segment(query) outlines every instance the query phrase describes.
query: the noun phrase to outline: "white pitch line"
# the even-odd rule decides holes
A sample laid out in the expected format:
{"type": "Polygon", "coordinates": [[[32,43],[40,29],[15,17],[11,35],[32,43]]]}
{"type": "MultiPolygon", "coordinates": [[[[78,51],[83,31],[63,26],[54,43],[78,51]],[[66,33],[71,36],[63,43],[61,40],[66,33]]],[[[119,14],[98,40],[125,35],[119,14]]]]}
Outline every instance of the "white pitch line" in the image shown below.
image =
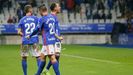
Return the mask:
{"type": "Polygon", "coordinates": [[[102,62],[105,63],[116,64],[120,64],[122,63],[118,62],[106,60],[93,58],[85,57],[75,55],[63,54],[61,55],[74,58],[89,60],[90,61],[102,62]]]}

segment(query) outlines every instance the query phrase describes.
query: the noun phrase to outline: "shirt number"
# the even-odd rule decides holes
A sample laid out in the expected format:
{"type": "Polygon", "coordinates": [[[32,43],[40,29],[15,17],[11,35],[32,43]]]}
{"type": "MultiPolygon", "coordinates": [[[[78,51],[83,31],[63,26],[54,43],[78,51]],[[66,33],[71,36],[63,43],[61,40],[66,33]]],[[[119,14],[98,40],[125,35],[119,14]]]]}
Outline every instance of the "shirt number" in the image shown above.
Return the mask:
{"type": "Polygon", "coordinates": [[[35,23],[26,23],[25,26],[26,30],[25,31],[26,34],[31,34],[35,28],[35,23]]]}
{"type": "Polygon", "coordinates": [[[49,23],[50,33],[50,34],[54,34],[55,33],[54,30],[54,23],[49,23]]]}

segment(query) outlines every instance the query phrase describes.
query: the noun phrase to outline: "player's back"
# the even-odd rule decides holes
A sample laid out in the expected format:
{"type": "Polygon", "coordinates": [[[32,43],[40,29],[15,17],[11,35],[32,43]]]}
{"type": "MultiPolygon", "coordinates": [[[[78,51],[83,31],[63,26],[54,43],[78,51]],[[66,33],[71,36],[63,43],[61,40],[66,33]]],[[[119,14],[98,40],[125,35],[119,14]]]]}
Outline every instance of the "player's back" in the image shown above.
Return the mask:
{"type": "Polygon", "coordinates": [[[38,41],[38,35],[35,35],[29,39],[26,38],[26,36],[31,34],[35,29],[38,24],[38,18],[35,16],[25,16],[20,20],[18,28],[20,28],[21,29],[23,34],[22,39],[22,43],[25,44],[31,44],[39,42],[38,41]]]}
{"type": "Polygon", "coordinates": [[[41,25],[42,23],[42,32],[43,44],[46,45],[51,44],[55,44],[55,34],[54,36],[55,32],[55,18],[50,14],[46,16],[43,16],[40,20],[41,25]]]}

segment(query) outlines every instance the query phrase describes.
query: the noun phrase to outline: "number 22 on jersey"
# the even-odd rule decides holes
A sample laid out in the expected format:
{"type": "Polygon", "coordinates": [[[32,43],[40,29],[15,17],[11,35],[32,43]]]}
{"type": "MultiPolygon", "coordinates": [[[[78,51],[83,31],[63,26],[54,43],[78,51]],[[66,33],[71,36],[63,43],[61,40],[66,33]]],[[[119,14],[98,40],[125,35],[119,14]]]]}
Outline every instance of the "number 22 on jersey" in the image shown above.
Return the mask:
{"type": "Polygon", "coordinates": [[[35,23],[26,23],[25,26],[26,30],[25,31],[26,35],[29,34],[31,34],[35,28],[35,23]]]}

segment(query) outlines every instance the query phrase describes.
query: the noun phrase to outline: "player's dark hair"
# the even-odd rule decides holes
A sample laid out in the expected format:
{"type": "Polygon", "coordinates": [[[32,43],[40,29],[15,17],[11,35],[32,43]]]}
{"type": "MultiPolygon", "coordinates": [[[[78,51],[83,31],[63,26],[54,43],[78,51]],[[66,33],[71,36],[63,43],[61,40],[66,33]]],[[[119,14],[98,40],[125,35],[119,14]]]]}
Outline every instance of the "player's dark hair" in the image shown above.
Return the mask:
{"type": "Polygon", "coordinates": [[[39,9],[39,11],[44,11],[42,12],[47,11],[47,6],[46,8],[45,4],[43,4],[38,7],[39,9]]]}
{"type": "Polygon", "coordinates": [[[26,5],[24,8],[24,12],[27,13],[31,11],[28,9],[32,9],[32,6],[30,5],[26,5]]]}
{"type": "Polygon", "coordinates": [[[50,7],[51,11],[54,11],[55,7],[57,6],[56,3],[52,3],[50,7]]]}

